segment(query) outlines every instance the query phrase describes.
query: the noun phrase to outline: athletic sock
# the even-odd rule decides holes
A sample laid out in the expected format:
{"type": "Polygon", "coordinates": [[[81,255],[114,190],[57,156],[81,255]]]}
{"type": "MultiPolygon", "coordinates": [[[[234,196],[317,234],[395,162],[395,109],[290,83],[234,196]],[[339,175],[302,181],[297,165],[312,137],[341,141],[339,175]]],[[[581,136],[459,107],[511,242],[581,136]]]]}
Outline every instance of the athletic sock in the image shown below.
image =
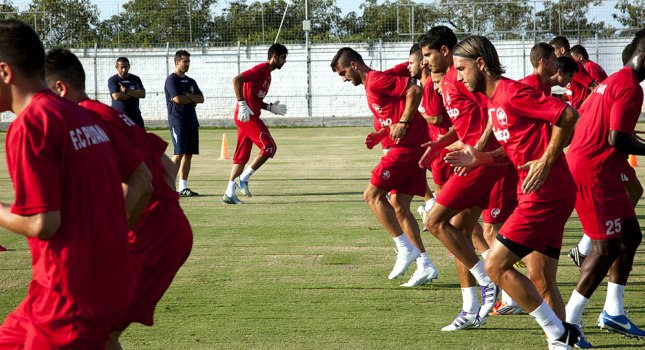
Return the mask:
{"type": "Polygon", "coordinates": [[[624,297],[625,285],[615,284],[617,283],[608,282],[606,299],[604,309],[608,315],[612,316],[625,315],[624,304],[624,297]]]}
{"type": "Polygon", "coordinates": [[[225,191],[226,196],[230,197],[234,196],[236,187],[236,185],[234,181],[229,181],[226,192],[225,191]]]}
{"type": "Polygon", "coordinates": [[[592,249],[592,246],[591,239],[588,235],[584,234],[583,235],[583,236],[578,244],[578,249],[579,253],[584,255],[587,256],[589,255],[592,249]]]}
{"type": "Polygon", "coordinates": [[[254,170],[253,170],[250,166],[246,168],[240,176],[240,181],[245,181],[245,182],[249,181],[250,176],[256,171],[254,170]]]}
{"type": "Polygon", "coordinates": [[[587,304],[589,300],[574,289],[572,293],[571,297],[565,308],[566,310],[566,322],[571,323],[576,325],[580,325],[582,315],[587,304]]]}
{"type": "Polygon", "coordinates": [[[424,209],[427,212],[429,212],[432,207],[435,203],[436,201],[434,197],[432,197],[427,201],[425,202],[424,209]]]}
{"type": "Polygon", "coordinates": [[[393,238],[394,241],[398,251],[402,249],[409,251],[411,251],[415,248],[413,246],[405,234],[401,234],[400,236],[396,237],[393,238]]]}
{"type": "Polygon", "coordinates": [[[539,307],[531,312],[530,313],[531,316],[534,317],[537,322],[542,328],[547,336],[549,340],[557,339],[564,334],[565,330],[561,320],[557,316],[549,306],[543,301],[539,307]]]}
{"type": "Polygon", "coordinates": [[[482,286],[486,286],[492,282],[486,273],[485,270],[484,266],[483,261],[479,260],[473,267],[469,269],[471,273],[475,278],[481,287],[482,286]]]}
{"type": "Polygon", "coordinates": [[[481,253],[482,258],[485,260],[489,251],[489,249],[485,250],[485,251],[481,253]]]}
{"type": "Polygon", "coordinates": [[[519,306],[517,302],[510,297],[506,291],[502,290],[502,294],[501,298],[502,302],[509,306],[519,306]]]}
{"type": "Polygon", "coordinates": [[[468,313],[473,314],[478,313],[480,305],[479,304],[479,294],[480,292],[478,287],[469,287],[465,288],[461,288],[462,296],[462,309],[468,313]]]}
{"type": "Polygon", "coordinates": [[[179,190],[180,192],[186,188],[187,188],[187,180],[180,179],[179,182],[179,190]]]}

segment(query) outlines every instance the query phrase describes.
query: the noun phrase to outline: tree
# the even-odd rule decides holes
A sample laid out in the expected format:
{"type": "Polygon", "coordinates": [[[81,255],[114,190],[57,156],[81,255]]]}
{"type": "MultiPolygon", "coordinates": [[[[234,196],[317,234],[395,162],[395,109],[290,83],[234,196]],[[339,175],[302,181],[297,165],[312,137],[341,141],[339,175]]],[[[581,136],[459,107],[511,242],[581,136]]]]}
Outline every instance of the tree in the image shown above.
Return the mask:
{"type": "Polygon", "coordinates": [[[101,23],[99,32],[101,45],[128,45],[147,46],[169,42],[176,45],[194,44],[207,44],[213,37],[213,25],[210,7],[216,4],[216,0],[192,0],[188,1],[170,0],[131,0],[124,4],[122,12],[101,23]]]}
{"type": "Polygon", "coordinates": [[[0,3],[0,14],[3,16],[0,18],[14,18],[17,16],[18,12],[18,8],[13,5],[11,1],[6,1],[2,3],[0,3]]]}
{"type": "Polygon", "coordinates": [[[634,30],[638,30],[645,27],[645,0],[620,0],[614,7],[620,12],[617,14],[615,13],[611,16],[624,26],[630,33],[634,30]]]}
{"type": "Polygon", "coordinates": [[[463,33],[485,35],[490,38],[516,38],[528,28],[532,29],[531,20],[532,7],[528,5],[527,0],[499,0],[493,3],[488,0],[474,0],[467,3],[461,3],[455,6],[454,2],[447,0],[440,0],[439,8],[442,10],[442,20],[450,26],[454,28],[456,32],[463,33]]]}
{"type": "Polygon", "coordinates": [[[97,6],[93,4],[88,0],[33,0],[26,11],[20,14],[19,18],[25,22],[33,25],[35,30],[39,33],[45,46],[67,46],[71,47],[76,46],[85,46],[93,44],[96,40],[96,28],[99,22],[99,11],[97,6]]]}
{"type": "Polygon", "coordinates": [[[359,40],[379,39],[392,40],[414,40],[415,37],[429,29],[442,15],[434,5],[423,5],[407,0],[400,0],[392,2],[386,0],[383,4],[378,4],[377,0],[366,0],[358,7],[363,11],[363,15],[361,19],[357,24],[353,33],[358,34],[354,39],[359,40]]]}
{"type": "Polygon", "coordinates": [[[613,29],[607,26],[603,21],[596,22],[588,16],[589,6],[598,6],[602,4],[602,0],[560,0],[556,2],[551,0],[544,1],[544,9],[536,13],[537,21],[537,27],[544,31],[546,35],[562,35],[579,39],[586,36],[592,36],[598,33],[605,35],[613,33],[613,29]]]}

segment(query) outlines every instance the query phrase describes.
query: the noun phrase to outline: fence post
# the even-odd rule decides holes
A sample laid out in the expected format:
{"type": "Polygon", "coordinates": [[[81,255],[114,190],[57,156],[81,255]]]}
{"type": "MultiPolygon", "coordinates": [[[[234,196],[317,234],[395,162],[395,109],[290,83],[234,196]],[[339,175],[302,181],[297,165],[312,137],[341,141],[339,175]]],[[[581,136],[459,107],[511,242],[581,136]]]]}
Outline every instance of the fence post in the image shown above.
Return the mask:
{"type": "Polygon", "coordinates": [[[523,66],[522,64],[523,70],[523,77],[525,77],[527,76],[526,71],[526,44],[526,37],[525,32],[522,32],[522,37],[521,35],[522,43],[522,58],[523,66]]]}
{"type": "Polygon", "coordinates": [[[382,71],[383,69],[382,55],[383,43],[382,39],[379,39],[379,46],[378,50],[379,60],[379,70],[382,71]]]}
{"type": "Polygon", "coordinates": [[[240,58],[241,52],[240,41],[237,41],[237,71],[239,75],[241,72],[241,65],[240,58]]]}
{"type": "Polygon", "coordinates": [[[170,76],[169,67],[169,61],[168,63],[170,53],[169,50],[169,42],[167,42],[166,45],[166,78],[169,74],[170,76]]]}
{"type": "Polygon", "coordinates": [[[96,42],[94,45],[94,56],[93,60],[94,66],[94,99],[98,99],[98,80],[97,82],[98,76],[97,57],[98,49],[98,45],[96,42]]]}
{"type": "Polygon", "coordinates": [[[306,96],[307,104],[307,113],[308,117],[312,117],[312,103],[311,68],[311,52],[310,33],[311,25],[309,19],[309,15],[308,0],[305,0],[305,22],[303,22],[303,29],[305,30],[306,50],[307,84],[307,92],[306,96]]]}
{"type": "Polygon", "coordinates": [[[595,46],[596,50],[595,55],[595,62],[599,63],[599,36],[597,31],[595,34],[595,46]]]}

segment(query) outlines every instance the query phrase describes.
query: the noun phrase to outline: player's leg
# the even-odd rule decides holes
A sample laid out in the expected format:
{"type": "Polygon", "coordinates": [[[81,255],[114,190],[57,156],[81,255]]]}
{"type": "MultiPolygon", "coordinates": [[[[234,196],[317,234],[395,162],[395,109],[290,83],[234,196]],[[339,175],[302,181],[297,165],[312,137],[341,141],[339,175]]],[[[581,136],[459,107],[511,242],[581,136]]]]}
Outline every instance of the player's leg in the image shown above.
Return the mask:
{"type": "Polygon", "coordinates": [[[25,313],[24,308],[25,301],[23,300],[15,310],[10,313],[0,327],[0,349],[15,350],[20,350],[24,349],[27,334],[27,330],[29,326],[29,321],[28,317],[25,313]]]}
{"type": "Polygon", "coordinates": [[[256,118],[251,120],[245,130],[246,133],[255,145],[260,149],[259,153],[255,158],[249,167],[246,168],[240,175],[238,179],[238,185],[242,193],[248,197],[252,196],[248,186],[248,183],[252,175],[262,167],[269,158],[273,158],[277,150],[277,146],[267,127],[261,119],[256,118]]]}
{"type": "Polygon", "coordinates": [[[383,190],[370,183],[369,183],[363,194],[364,199],[371,209],[376,217],[383,226],[394,241],[397,249],[397,259],[395,265],[388,278],[393,279],[403,274],[407,270],[410,265],[420,254],[419,250],[414,246],[403,232],[403,230],[399,223],[394,209],[386,197],[388,190],[383,190]]]}
{"type": "Polygon", "coordinates": [[[253,142],[247,135],[246,131],[248,122],[246,123],[237,123],[238,125],[238,129],[236,146],[233,157],[233,163],[228,183],[227,184],[227,188],[221,200],[225,204],[243,204],[243,202],[236,196],[235,191],[237,187],[236,180],[242,173],[246,164],[249,160],[253,144],[253,142]]]}
{"type": "Polygon", "coordinates": [[[605,328],[620,333],[629,337],[645,338],[645,332],[638,327],[627,317],[624,307],[624,293],[632,268],[635,254],[642,240],[642,235],[639,224],[636,217],[623,220],[623,232],[621,236],[621,251],[618,257],[610,269],[609,279],[605,304],[601,313],[598,318],[598,324],[601,328],[605,328]]]}
{"type": "Polygon", "coordinates": [[[175,151],[176,158],[173,158],[173,162],[177,161],[178,167],[179,192],[181,196],[189,197],[198,195],[198,193],[191,190],[188,186],[188,179],[192,163],[192,156],[195,154],[199,154],[199,142],[198,127],[186,126],[182,126],[178,127],[173,127],[173,138],[177,139],[175,151]]]}
{"type": "Polygon", "coordinates": [[[419,286],[432,281],[437,278],[438,272],[427,253],[421,237],[419,226],[410,209],[413,196],[406,194],[393,192],[390,199],[390,203],[393,207],[398,221],[403,231],[416,248],[420,251],[420,256],[416,259],[417,265],[417,269],[407,283],[402,284],[402,286],[409,287],[419,286]]]}
{"type": "Polygon", "coordinates": [[[557,269],[558,260],[550,258],[550,257],[541,253],[534,251],[523,258],[526,264],[528,273],[527,277],[533,284],[542,298],[563,322],[566,318],[565,305],[556,283],[554,269],[557,269]],[[553,266],[554,262],[556,266],[553,266]]]}

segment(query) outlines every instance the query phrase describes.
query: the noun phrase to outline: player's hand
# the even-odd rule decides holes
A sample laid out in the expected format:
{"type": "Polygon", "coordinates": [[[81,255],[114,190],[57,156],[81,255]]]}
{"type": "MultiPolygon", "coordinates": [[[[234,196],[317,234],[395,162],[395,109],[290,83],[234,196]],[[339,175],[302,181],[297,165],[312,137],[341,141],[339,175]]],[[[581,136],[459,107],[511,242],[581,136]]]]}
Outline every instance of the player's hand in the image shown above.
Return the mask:
{"type": "Polygon", "coordinates": [[[248,106],[246,102],[247,101],[238,101],[238,120],[241,122],[247,122],[250,120],[250,116],[255,114],[254,113],[248,106]]]}
{"type": "Polygon", "coordinates": [[[119,85],[120,92],[125,93],[127,92],[127,88],[123,85],[120,82],[119,85]]]}
{"type": "Polygon", "coordinates": [[[529,170],[526,177],[522,184],[522,190],[524,194],[527,194],[538,190],[543,183],[545,182],[549,175],[551,168],[543,159],[536,160],[530,161],[523,165],[518,167],[519,170],[529,170]]]}
{"type": "Polygon", "coordinates": [[[444,161],[454,168],[453,170],[456,175],[461,176],[466,176],[474,168],[482,164],[482,153],[478,151],[473,147],[467,144],[462,144],[461,150],[449,152],[444,157],[444,161]]]}
{"type": "Polygon", "coordinates": [[[390,132],[390,138],[398,144],[400,140],[404,138],[407,132],[407,130],[408,124],[400,123],[396,123],[389,126],[390,132]]]}
{"type": "Polygon", "coordinates": [[[431,141],[421,145],[421,147],[427,148],[426,150],[420,159],[418,164],[420,168],[430,168],[431,163],[439,156],[443,148],[438,146],[437,146],[436,142],[431,141]]]}
{"type": "Polygon", "coordinates": [[[280,103],[279,99],[278,101],[269,104],[268,109],[271,112],[275,114],[281,115],[285,115],[287,111],[287,106],[284,104],[280,104],[280,103]]]}
{"type": "Polygon", "coordinates": [[[372,149],[375,145],[381,142],[384,138],[388,136],[388,128],[383,128],[379,130],[379,131],[371,133],[368,134],[365,139],[365,144],[368,149],[372,149]]]}

